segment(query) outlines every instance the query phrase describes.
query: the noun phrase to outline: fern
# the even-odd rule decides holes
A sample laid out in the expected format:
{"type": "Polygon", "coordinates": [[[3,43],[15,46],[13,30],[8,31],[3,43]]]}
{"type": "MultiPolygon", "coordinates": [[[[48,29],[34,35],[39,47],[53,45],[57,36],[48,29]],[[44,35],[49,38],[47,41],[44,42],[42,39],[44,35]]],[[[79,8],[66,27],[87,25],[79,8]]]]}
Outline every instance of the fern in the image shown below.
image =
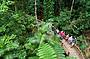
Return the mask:
{"type": "Polygon", "coordinates": [[[53,49],[49,44],[42,44],[39,48],[37,55],[39,56],[39,59],[56,59],[55,51],[53,49]]]}
{"type": "Polygon", "coordinates": [[[34,57],[30,57],[27,59],[40,59],[36,56],[32,56],[34,57]]]}
{"type": "Polygon", "coordinates": [[[65,59],[78,59],[76,57],[70,56],[65,59]]]}
{"type": "Polygon", "coordinates": [[[65,58],[64,51],[64,50],[62,47],[61,48],[59,44],[54,44],[54,48],[58,59],[62,59],[65,58]]]}

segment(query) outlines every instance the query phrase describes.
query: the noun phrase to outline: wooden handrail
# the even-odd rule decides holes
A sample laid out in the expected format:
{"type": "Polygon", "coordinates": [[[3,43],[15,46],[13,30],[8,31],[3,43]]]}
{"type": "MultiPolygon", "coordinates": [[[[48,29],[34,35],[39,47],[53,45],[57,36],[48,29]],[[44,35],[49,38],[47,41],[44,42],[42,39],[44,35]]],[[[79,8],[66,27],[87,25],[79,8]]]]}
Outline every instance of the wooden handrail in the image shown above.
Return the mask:
{"type": "Polygon", "coordinates": [[[81,54],[81,59],[85,59],[83,54],[79,47],[77,45],[73,46],[78,50],[79,54],[80,56],[81,54]]]}

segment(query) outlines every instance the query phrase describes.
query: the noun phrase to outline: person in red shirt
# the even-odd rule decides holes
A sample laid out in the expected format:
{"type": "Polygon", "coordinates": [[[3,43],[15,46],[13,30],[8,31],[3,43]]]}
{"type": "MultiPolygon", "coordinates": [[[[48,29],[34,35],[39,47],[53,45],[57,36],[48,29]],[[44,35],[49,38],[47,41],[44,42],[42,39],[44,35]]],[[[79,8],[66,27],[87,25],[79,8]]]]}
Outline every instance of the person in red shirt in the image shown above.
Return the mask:
{"type": "Polygon", "coordinates": [[[64,31],[60,31],[59,34],[62,39],[66,38],[65,37],[65,32],[64,31]]]}

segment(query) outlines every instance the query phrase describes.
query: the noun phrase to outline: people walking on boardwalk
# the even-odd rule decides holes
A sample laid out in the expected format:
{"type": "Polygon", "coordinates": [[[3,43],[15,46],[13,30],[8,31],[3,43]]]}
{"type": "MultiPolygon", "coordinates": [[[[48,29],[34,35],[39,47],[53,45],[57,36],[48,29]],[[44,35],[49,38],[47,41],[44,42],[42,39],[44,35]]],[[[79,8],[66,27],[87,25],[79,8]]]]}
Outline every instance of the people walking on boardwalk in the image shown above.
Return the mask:
{"type": "Polygon", "coordinates": [[[65,32],[64,31],[60,31],[57,29],[56,28],[56,32],[59,36],[60,37],[62,38],[60,39],[65,39],[65,32]]]}
{"type": "Polygon", "coordinates": [[[68,43],[72,45],[71,47],[73,47],[75,44],[76,40],[77,39],[72,36],[70,36],[68,40],[68,43]]]}
{"type": "Polygon", "coordinates": [[[72,43],[72,48],[74,46],[76,42],[76,38],[75,37],[71,37],[73,38],[72,43]]]}
{"type": "MultiPolygon", "coordinates": [[[[74,36],[70,36],[69,34],[65,34],[65,32],[64,31],[59,31],[59,29],[57,29],[55,27],[52,27],[52,29],[55,32],[55,34],[58,34],[58,37],[60,37],[61,39],[65,39],[65,41],[68,41],[68,43],[72,45],[72,48],[75,45],[75,42],[76,42],[76,38],[74,38],[74,36]],[[70,36],[70,37],[69,36],[70,36]]],[[[63,43],[62,44],[63,44],[63,43]]]]}
{"type": "Polygon", "coordinates": [[[61,39],[64,39],[65,37],[65,32],[64,31],[60,31],[59,34],[61,37],[61,39]]]}
{"type": "Polygon", "coordinates": [[[65,39],[67,42],[69,38],[69,34],[68,33],[65,37],[65,39]]]}
{"type": "Polygon", "coordinates": [[[71,35],[68,39],[68,43],[71,44],[72,44],[73,38],[71,35]]]}

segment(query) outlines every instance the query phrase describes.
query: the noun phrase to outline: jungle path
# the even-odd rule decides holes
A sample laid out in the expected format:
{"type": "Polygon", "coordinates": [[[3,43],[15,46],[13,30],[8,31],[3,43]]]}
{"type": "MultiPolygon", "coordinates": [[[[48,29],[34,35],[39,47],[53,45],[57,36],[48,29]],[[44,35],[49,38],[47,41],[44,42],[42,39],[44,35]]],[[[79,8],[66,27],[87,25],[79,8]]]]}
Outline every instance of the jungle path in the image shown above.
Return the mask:
{"type": "Polygon", "coordinates": [[[63,45],[62,45],[66,53],[68,54],[69,51],[69,56],[71,56],[72,58],[72,56],[77,58],[78,59],[85,59],[82,53],[79,48],[79,46],[78,48],[75,44],[75,46],[71,48],[71,46],[68,42],[63,39],[62,41],[63,45]]]}

